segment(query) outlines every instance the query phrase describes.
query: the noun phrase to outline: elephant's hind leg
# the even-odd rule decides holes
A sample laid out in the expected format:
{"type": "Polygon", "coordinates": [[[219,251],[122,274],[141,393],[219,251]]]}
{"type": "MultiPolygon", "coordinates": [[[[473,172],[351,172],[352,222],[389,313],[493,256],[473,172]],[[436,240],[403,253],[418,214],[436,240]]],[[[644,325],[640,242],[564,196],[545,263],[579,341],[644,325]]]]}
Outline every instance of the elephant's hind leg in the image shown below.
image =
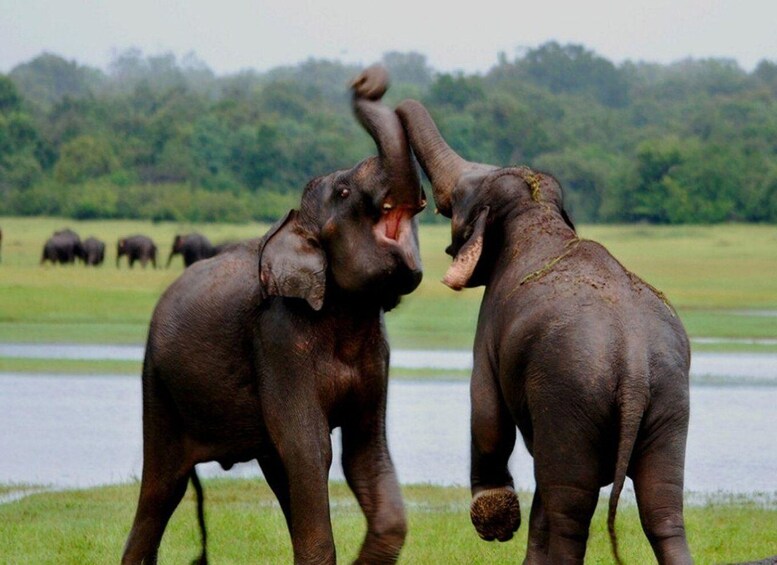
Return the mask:
{"type": "Polygon", "coordinates": [[[194,464],[193,457],[187,448],[178,424],[169,405],[169,401],[162,388],[157,386],[153,376],[144,373],[144,433],[143,468],[139,499],[134,521],[124,549],[122,564],[156,563],[156,554],[167,523],[185,493],[194,464]]]}
{"type": "Polygon", "coordinates": [[[164,531],[168,521],[185,493],[189,474],[187,473],[162,471],[154,465],[144,466],[143,476],[138,506],[133,525],[126,543],[122,560],[122,565],[148,563],[156,563],[156,555],[164,531]]]}
{"type": "Polygon", "coordinates": [[[543,421],[542,415],[537,418],[538,424],[534,429],[534,460],[539,498],[535,495],[530,526],[530,539],[527,555],[541,556],[546,543],[548,563],[576,563],[583,564],[591,519],[598,501],[602,472],[601,454],[590,430],[576,421],[552,419],[548,416],[548,421],[543,421]]]}
{"type": "Polygon", "coordinates": [[[683,514],[683,462],[684,438],[681,438],[681,445],[676,438],[663,445],[653,444],[649,453],[641,454],[635,463],[632,474],[642,527],[660,564],[691,564],[692,560],[687,542],[683,514]]]}

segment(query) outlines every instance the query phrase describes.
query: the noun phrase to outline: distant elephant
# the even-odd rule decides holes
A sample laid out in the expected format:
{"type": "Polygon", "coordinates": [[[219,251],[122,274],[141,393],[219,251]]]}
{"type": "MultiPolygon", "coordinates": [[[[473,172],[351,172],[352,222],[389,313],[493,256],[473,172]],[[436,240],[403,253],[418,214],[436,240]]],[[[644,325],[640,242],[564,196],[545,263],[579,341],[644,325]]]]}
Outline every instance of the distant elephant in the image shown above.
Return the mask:
{"type": "Polygon", "coordinates": [[[204,236],[198,233],[193,233],[184,235],[176,235],[174,239],[169,257],[166,266],[169,267],[174,256],[179,254],[183,256],[184,263],[185,267],[188,267],[197,261],[213,257],[217,252],[217,248],[204,236]]]}
{"type": "Polygon", "coordinates": [[[563,207],[561,187],[552,176],[521,167],[499,167],[465,161],[446,144],[425,108],[416,101],[404,101],[397,109],[416,156],[432,183],[438,212],[452,219],[452,242],[446,251],[454,258],[443,282],[454,289],[485,285],[475,339],[471,391],[471,519],[482,539],[507,541],[520,524],[520,513],[508,465],[518,427],[533,458],[537,485],[530,517],[526,563],[583,563],[590,522],[602,486],[613,483],[609,505],[608,524],[615,560],[620,562],[614,526],[618,500],[627,475],[633,479],[642,524],[659,563],[691,563],[683,519],[684,460],[689,414],[689,341],[681,322],[663,294],[626,269],[600,244],[579,238],[563,207]]]}
{"type": "MultiPolygon", "coordinates": [[[[163,293],[152,317],[143,369],[144,461],[138,508],[122,560],[124,564],[154,561],[165,526],[192,478],[202,516],[202,495],[194,470],[195,463],[217,460],[225,469],[240,461],[257,460],[282,509],[291,535],[295,563],[335,563],[335,550],[329,512],[328,477],[332,456],[330,433],[335,426],[342,429],[342,463],[347,481],[366,516],[367,531],[357,562],[362,563],[393,563],[397,559],[407,531],[400,490],[386,442],[385,423],[389,352],[383,314],[419,285],[422,275],[415,216],[425,204],[406,138],[395,112],[379,102],[387,86],[387,74],[382,68],[370,67],[354,82],[353,112],[377,144],[378,156],[311,181],[304,189],[299,211],[292,210],[261,238],[235,244],[211,260],[194,263],[163,293]]],[[[206,562],[205,531],[202,520],[203,548],[200,563],[206,562]]]]}
{"type": "Polygon", "coordinates": [[[47,240],[44,246],[40,262],[41,265],[48,261],[54,264],[58,263],[65,264],[75,263],[76,259],[83,258],[83,245],[77,233],[67,228],[57,231],[47,240]]]}
{"type": "Polygon", "coordinates": [[[137,259],[141,264],[144,269],[149,261],[155,269],[156,267],[156,258],[157,248],[152,239],[144,235],[134,235],[119,239],[117,245],[117,251],[116,266],[119,267],[120,258],[124,255],[127,255],[129,267],[132,268],[137,259]]]}
{"type": "Polygon", "coordinates": [[[105,243],[102,241],[94,237],[89,237],[82,243],[83,251],[83,260],[85,265],[98,266],[102,264],[104,260],[105,250],[105,243]]]}

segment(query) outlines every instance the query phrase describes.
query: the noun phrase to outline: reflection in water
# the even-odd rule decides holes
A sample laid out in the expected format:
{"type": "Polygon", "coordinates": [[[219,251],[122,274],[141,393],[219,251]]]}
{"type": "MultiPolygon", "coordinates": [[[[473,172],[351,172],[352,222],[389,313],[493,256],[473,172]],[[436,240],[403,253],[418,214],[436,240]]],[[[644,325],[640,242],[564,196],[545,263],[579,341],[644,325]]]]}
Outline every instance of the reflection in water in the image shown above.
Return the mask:
{"type": "MultiPolygon", "coordinates": [[[[127,481],[140,477],[142,461],[140,382],[138,377],[37,376],[0,373],[0,483],[48,484],[59,487],[75,487],[127,481]]],[[[777,413],[777,386],[733,386],[707,385],[691,387],[692,414],[686,465],[686,486],[688,491],[777,492],[777,448],[777,413]]],[[[469,448],[469,396],[467,382],[391,382],[388,415],[389,445],[402,483],[468,484],[469,448]]],[[[520,441],[511,463],[518,488],[533,488],[531,460],[520,441]]],[[[255,463],[236,466],[228,475],[257,475],[258,467],[255,463]]],[[[216,463],[200,466],[206,475],[223,473],[216,463]]],[[[342,471],[337,460],[330,476],[342,480],[342,471]]],[[[339,460],[339,432],[333,435],[335,458],[339,460]]]]}

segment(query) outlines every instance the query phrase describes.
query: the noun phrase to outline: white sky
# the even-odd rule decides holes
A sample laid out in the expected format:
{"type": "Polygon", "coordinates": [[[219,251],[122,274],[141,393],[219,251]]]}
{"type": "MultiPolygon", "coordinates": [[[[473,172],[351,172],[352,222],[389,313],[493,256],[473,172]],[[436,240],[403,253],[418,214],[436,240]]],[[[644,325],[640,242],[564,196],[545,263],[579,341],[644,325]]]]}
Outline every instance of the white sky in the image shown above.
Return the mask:
{"type": "Polygon", "coordinates": [[[262,71],[280,65],[297,63],[310,57],[342,60],[349,63],[370,64],[387,51],[415,51],[425,54],[431,67],[439,71],[486,72],[496,61],[501,50],[511,59],[525,47],[534,48],[549,40],[581,44],[617,64],[626,60],[668,63],[685,58],[722,57],[736,59],[743,68],[751,71],[762,58],[777,62],[777,1],[773,0],[449,0],[396,0],[381,3],[351,0],[0,0],[0,72],[5,72],[45,51],[104,69],[117,51],[138,47],[148,56],[171,51],[180,57],[192,51],[219,75],[250,68],[262,71]]]}

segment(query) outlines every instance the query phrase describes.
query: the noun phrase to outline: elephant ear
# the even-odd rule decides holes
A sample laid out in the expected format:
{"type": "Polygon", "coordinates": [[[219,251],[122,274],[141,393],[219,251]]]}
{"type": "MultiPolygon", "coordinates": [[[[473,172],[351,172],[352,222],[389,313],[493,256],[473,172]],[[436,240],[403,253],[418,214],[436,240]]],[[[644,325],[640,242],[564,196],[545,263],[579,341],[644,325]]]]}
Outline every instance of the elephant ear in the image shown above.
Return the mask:
{"type": "Polygon", "coordinates": [[[442,282],[454,290],[460,290],[468,284],[480,259],[483,248],[483,242],[486,224],[488,219],[489,207],[484,207],[478,215],[474,223],[471,233],[456,255],[453,262],[447,271],[442,282]]]}
{"type": "Polygon", "coordinates": [[[266,236],[259,252],[259,274],[263,296],[278,296],[304,299],[316,312],[322,308],[324,299],[326,268],[326,257],[316,238],[300,226],[297,220],[297,210],[291,210],[286,216],[273,226],[266,236]]]}

